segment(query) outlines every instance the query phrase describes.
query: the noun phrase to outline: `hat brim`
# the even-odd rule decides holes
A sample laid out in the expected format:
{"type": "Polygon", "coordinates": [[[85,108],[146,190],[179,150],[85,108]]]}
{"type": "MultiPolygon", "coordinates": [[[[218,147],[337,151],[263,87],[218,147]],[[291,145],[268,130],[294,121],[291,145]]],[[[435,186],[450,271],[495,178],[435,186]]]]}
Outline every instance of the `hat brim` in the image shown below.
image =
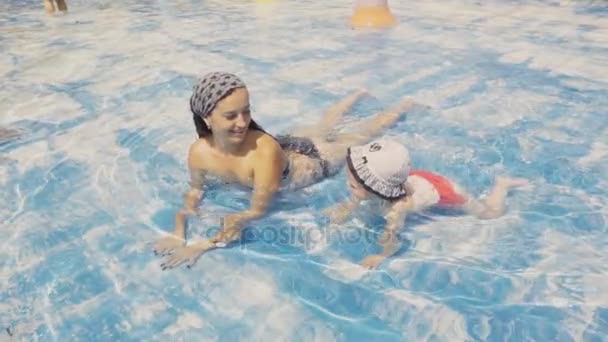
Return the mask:
{"type": "Polygon", "coordinates": [[[385,182],[375,175],[371,171],[367,165],[368,162],[363,153],[364,146],[356,146],[347,148],[347,166],[357,182],[366,190],[386,200],[396,200],[407,196],[407,191],[405,186],[393,187],[388,186],[385,182]]]}

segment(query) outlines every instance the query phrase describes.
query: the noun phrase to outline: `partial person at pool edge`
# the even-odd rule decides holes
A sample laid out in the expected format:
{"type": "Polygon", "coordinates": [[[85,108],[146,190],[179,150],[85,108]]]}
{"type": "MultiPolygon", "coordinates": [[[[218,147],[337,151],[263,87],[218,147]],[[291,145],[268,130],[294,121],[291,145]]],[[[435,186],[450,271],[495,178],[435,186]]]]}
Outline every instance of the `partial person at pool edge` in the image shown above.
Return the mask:
{"type": "Polygon", "coordinates": [[[404,226],[407,215],[435,207],[451,208],[475,216],[480,219],[494,219],[504,215],[506,198],[509,190],[529,184],[526,179],[519,178],[497,177],[493,188],[483,200],[479,200],[466,193],[458,184],[441,175],[425,170],[412,170],[409,153],[406,147],[396,141],[384,138],[361,145],[349,147],[347,151],[346,160],[347,185],[351,194],[349,199],[325,210],[325,214],[329,217],[332,224],[341,224],[355,212],[361,212],[362,204],[367,203],[373,211],[382,213],[386,220],[384,231],[378,241],[382,248],[382,253],[369,255],[360,262],[362,266],[369,269],[377,268],[384,260],[397,252],[401,246],[397,235],[399,230],[404,226]]]}
{"type": "Polygon", "coordinates": [[[21,137],[23,133],[22,130],[5,127],[0,127],[0,145],[4,145],[3,144],[17,139],[21,137]]]}
{"type": "Polygon", "coordinates": [[[62,11],[60,12],[66,13],[68,10],[65,0],[43,0],[44,5],[45,9],[48,14],[54,14],[55,10],[55,1],[57,5],[57,10],[62,11]]]}
{"type": "Polygon", "coordinates": [[[275,194],[280,190],[304,188],[336,174],[344,164],[347,146],[364,143],[393,124],[408,110],[416,106],[412,100],[406,100],[390,110],[379,114],[353,125],[355,132],[340,133],[333,130],[354,103],[367,92],[360,90],[348,96],[328,109],[318,124],[295,129],[288,135],[274,137],[267,133],[252,119],[248,91],[244,82],[233,73],[213,72],[204,76],[193,89],[190,105],[199,139],[190,146],[188,160],[191,178],[190,189],[185,195],[185,207],[176,214],[174,231],[172,235],[161,238],[154,247],[155,254],[168,257],[161,265],[163,269],[176,267],[184,263],[191,267],[202,253],[213,248],[221,247],[240,238],[242,230],[246,224],[265,215],[275,194]],[[224,216],[221,232],[208,240],[186,246],[185,232],[187,216],[195,214],[199,201],[203,200],[205,176],[214,176],[226,181],[232,181],[253,188],[249,210],[224,216]]]}

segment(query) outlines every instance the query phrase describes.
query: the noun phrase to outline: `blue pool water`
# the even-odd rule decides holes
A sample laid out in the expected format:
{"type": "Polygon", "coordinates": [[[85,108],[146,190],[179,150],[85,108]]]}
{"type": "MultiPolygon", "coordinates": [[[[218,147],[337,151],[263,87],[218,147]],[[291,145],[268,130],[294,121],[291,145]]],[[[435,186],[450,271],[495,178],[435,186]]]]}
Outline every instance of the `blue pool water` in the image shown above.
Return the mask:
{"type": "MultiPolygon", "coordinates": [[[[65,16],[48,17],[39,1],[8,1],[0,3],[0,125],[21,130],[22,138],[0,144],[0,340],[81,341],[180,340],[401,341],[602,341],[608,334],[608,182],[608,12],[603,1],[390,1],[401,24],[386,32],[360,32],[346,27],[352,1],[277,1],[269,3],[246,1],[68,1],[70,12],[65,16]],[[405,232],[411,244],[374,272],[365,271],[356,264],[376,247],[375,240],[382,221],[375,218],[351,220],[337,231],[328,228],[319,211],[347,196],[344,173],[303,191],[281,197],[272,214],[249,228],[244,245],[203,255],[193,269],[162,270],[149,245],[172,229],[174,212],[181,206],[188,179],[185,153],[195,134],[188,103],[192,84],[199,75],[216,69],[238,73],[249,85],[256,120],[274,134],[319,118],[325,108],[353,90],[366,87],[372,95],[356,106],[348,119],[354,121],[409,96],[431,108],[416,111],[386,133],[408,145],[418,168],[435,170],[456,179],[474,195],[483,195],[496,175],[507,174],[531,179],[532,185],[509,196],[506,216],[488,222],[434,211],[409,218],[405,232]]],[[[215,186],[208,190],[202,216],[192,221],[189,239],[197,241],[217,228],[218,217],[247,207],[249,192],[215,186]]]]}

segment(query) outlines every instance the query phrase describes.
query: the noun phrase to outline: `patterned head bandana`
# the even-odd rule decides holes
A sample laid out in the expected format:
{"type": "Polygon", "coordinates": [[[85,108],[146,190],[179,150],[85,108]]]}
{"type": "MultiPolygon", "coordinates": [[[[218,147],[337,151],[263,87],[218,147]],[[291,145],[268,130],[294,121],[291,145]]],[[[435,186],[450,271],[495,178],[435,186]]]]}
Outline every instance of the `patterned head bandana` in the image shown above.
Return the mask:
{"type": "Polygon", "coordinates": [[[192,112],[202,118],[205,118],[209,116],[219,101],[231,91],[237,88],[247,88],[243,81],[233,74],[222,72],[213,72],[205,75],[193,88],[193,93],[190,100],[190,104],[192,112]]]}
{"type": "Polygon", "coordinates": [[[354,146],[347,149],[347,165],[357,181],[367,190],[385,199],[393,199],[400,198],[407,195],[407,189],[404,184],[408,177],[411,168],[410,161],[410,157],[407,148],[398,142],[387,139],[380,139],[364,145],[354,146]]]}

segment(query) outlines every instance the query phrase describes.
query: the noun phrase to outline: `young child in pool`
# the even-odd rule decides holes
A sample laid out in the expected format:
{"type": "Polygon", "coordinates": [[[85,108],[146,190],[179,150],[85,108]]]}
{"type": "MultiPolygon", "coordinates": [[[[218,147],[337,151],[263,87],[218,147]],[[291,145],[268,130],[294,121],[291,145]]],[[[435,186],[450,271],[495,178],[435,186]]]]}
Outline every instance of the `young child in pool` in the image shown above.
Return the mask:
{"type": "Polygon", "coordinates": [[[440,175],[427,171],[411,169],[409,153],[405,146],[395,141],[384,139],[380,139],[369,143],[348,148],[346,156],[348,184],[351,195],[350,199],[331,208],[326,212],[332,223],[341,223],[361,204],[365,201],[379,205],[387,223],[379,242],[383,249],[381,254],[368,256],[361,262],[362,266],[370,269],[375,268],[385,259],[395,253],[401,247],[396,234],[409,213],[418,212],[435,206],[456,208],[482,219],[491,219],[503,216],[505,209],[505,199],[510,189],[528,184],[525,179],[497,177],[495,184],[489,195],[484,200],[477,200],[466,193],[455,183],[440,175]]]}

